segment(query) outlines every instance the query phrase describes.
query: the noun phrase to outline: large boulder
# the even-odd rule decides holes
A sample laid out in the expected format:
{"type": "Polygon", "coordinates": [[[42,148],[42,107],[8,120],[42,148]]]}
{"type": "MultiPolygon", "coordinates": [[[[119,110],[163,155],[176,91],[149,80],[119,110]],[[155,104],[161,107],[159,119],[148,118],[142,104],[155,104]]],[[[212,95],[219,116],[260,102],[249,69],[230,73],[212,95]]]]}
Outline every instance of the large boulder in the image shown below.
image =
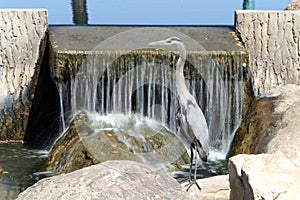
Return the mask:
{"type": "Polygon", "coordinates": [[[284,199],[288,200],[299,199],[300,187],[300,172],[282,153],[278,153],[276,154],[267,154],[251,155],[241,154],[230,158],[228,163],[230,187],[231,190],[230,195],[230,199],[234,200],[241,199],[264,199],[268,200],[279,199],[284,199]]]}
{"type": "Polygon", "coordinates": [[[280,98],[275,108],[275,113],[282,113],[282,118],[279,124],[281,128],[277,129],[277,130],[268,144],[266,150],[267,153],[272,153],[281,152],[298,168],[300,168],[300,139],[299,135],[300,131],[300,86],[296,85],[288,85],[280,87],[273,91],[273,93],[280,94],[280,98]]]}
{"type": "Polygon", "coordinates": [[[231,155],[244,154],[273,153],[278,151],[282,152],[296,167],[300,167],[300,145],[300,139],[299,135],[300,125],[299,121],[300,117],[300,86],[292,84],[281,86],[271,91],[271,94],[267,97],[261,97],[254,102],[251,110],[248,114],[235,136],[233,143],[233,147],[231,155]]]}
{"type": "Polygon", "coordinates": [[[130,160],[147,164],[156,168],[164,168],[170,170],[174,169],[178,170],[177,167],[189,162],[189,157],[183,144],[173,133],[168,130],[161,124],[155,121],[146,118],[142,119],[134,115],[130,116],[121,114],[110,114],[107,116],[102,116],[101,115],[82,112],[75,117],[68,130],[55,144],[50,154],[48,164],[48,170],[57,173],[63,173],[70,172],[88,166],[110,160],[130,160]]]}
{"type": "Polygon", "coordinates": [[[109,161],[82,169],[66,174],[64,174],[41,180],[34,185],[28,188],[18,196],[17,200],[28,200],[37,199],[50,200],[55,199],[72,200],[83,199],[87,200],[92,199],[102,200],[117,199],[183,199],[185,200],[189,198],[185,197],[187,193],[181,190],[181,185],[169,175],[165,172],[142,164],[131,161],[109,161]]]}

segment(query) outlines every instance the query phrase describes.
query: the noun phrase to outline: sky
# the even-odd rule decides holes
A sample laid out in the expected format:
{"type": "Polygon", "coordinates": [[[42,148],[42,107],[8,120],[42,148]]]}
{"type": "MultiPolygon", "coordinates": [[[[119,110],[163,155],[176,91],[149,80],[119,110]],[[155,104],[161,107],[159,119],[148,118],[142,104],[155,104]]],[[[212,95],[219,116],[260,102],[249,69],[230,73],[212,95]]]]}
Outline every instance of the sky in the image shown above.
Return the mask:
{"type": "MultiPolygon", "coordinates": [[[[234,11],[242,9],[242,0],[87,0],[88,20],[89,24],[113,24],[136,25],[234,25],[234,11]]],[[[48,8],[49,24],[72,24],[72,13],[71,0],[0,0],[0,9],[9,8],[48,8]]],[[[282,10],[288,5],[291,0],[255,0],[255,9],[260,10],[282,10]]]]}

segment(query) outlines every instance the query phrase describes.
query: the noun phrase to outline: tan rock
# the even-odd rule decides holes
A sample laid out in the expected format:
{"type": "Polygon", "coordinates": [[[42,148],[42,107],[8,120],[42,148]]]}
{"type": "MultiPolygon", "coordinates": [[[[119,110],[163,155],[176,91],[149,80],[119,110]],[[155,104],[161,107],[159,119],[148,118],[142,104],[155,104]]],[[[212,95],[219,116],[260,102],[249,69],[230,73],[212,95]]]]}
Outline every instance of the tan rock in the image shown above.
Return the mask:
{"type": "Polygon", "coordinates": [[[298,0],[292,0],[290,4],[284,9],[286,10],[300,10],[300,1],[298,0]]]}
{"type": "Polygon", "coordinates": [[[243,123],[237,132],[234,140],[231,155],[242,154],[274,153],[278,152],[282,152],[296,167],[300,167],[300,115],[300,85],[288,84],[289,85],[279,86],[275,89],[271,91],[272,97],[262,97],[256,100],[253,104],[251,113],[249,112],[243,123]]]}
{"type": "MultiPolygon", "coordinates": [[[[198,179],[197,181],[201,188],[201,192],[195,185],[191,187],[188,192],[188,196],[192,199],[203,200],[228,200],[230,191],[229,184],[229,176],[227,175],[219,175],[221,176],[216,176],[208,178],[202,179],[198,179]]],[[[186,183],[182,183],[183,188],[184,190],[186,189],[185,184],[186,186],[186,183]]]]}
{"type": "Polygon", "coordinates": [[[235,156],[229,159],[229,165],[228,163],[230,187],[231,190],[230,195],[230,199],[234,200],[241,199],[264,199],[268,200],[279,199],[287,199],[285,200],[297,199],[300,192],[300,172],[283,154],[279,153],[275,154],[269,154],[249,155],[243,154],[235,156]]]}
{"type": "Polygon", "coordinates": [[[281,98],[279,100],[275,109],[275,113],[283,113],[282,116],[281,124],[284,124],[285,126],[278,130],[267,146],[267,153],[271,153],[282,152],[298,169],[300,166],[300,107],[300,86],[291,84],[279,87],[271,92],[275,93],[279,93],[281,98]]]}

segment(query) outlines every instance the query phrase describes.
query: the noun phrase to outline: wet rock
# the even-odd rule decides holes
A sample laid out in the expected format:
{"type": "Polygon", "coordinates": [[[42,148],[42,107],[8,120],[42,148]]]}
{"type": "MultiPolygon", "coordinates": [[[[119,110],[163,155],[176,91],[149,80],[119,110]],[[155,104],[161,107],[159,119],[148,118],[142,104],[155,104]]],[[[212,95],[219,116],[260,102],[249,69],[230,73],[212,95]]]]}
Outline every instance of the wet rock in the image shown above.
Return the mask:
{"type": "Polygon", "coordinates": [[[230,155],[245,154],[270,153],[282,152],[296,167],[300,167],[300,145],[299,147],[300,139],[299,135],[300,125],[299,121],[300,117],[300,86],[292,84],[281,86],[271,91],[269,97],[260,97],[254,105],[251,112],[247,116],[236,134],[233,144],[233,148],[230,155]]]}
{"type": "Polygon", "coordinates": [[[249,107],[250,107],[244,118],[242,123],[236,133],[233,141],[231,145],[232,146],[228,157],[239,154],[254,154],[263,153],[267,151],[266,147],[268,143],[271,139],[275,135],[277,130],[285,124],[280,123],[282,116],[282,114],[275,112],[275,106],[278,101],[278,97],[260,97],[262,98],[255,99],[249,107]]]}
{"type": "Polygon", "coordinates": [[[66,200],[87,199],[85,200],[92,199],[104,200],[113,199],[148,199],[188,199],[186,196],[187,193],[181,190],[181,186],[171,176],[164,172],[143,164],[138,163],[131,161],[116,161],[109,161],[82,169],[66,174],[59,175],[54,177],[43,179],[27,189],[19,195],[17,199],[21,200],[42,199],[46,200],[51,199],[62,199],[66,200]]]}
{"type": "MultiPolygon", "coordinates": [[[[202,179],[198,179],[197,181],[201,188],[201,192],[195,185],[191,187],[188,192],[188,196],[192,199],[203,200],[228,200],[230,191],[229,184],[229,176],[227,175],[219,175],[221,176],[216,176],[208,178],[202,179]]],[[[183,189],[187,189],[185,187],[186,183],[182,183],[182,184],[183,189]]]]}
{"type": "Polygon", "coordinates": [[[275,154],[248,155],[242,154],[230,158],[228,166],[229,168],[230,194],[230,199],[234,200],[239,199],[284,199],[288,200],[293,199],[297,199],[300,191],[300,172],[283,154],[279,153],[275,154]]]}
{"type": "Polygon", "coordinates": [[[88,114],[82,111],[73,121],[68,130],[55,144],[50,154],[48,164],[48,170],[52,171],[56,173],[69,172],[88,166],[110,160],[130,160],[147,164],[156,168],[164,168],[171,170],[183,164],[189,162],[189,157],[183,144],[177,137],[158,122],[147,119],[139,119],[135,116],[131,116],[120,114],[111,114],[107,116],[102,116],[95,114],[88,114]]]}

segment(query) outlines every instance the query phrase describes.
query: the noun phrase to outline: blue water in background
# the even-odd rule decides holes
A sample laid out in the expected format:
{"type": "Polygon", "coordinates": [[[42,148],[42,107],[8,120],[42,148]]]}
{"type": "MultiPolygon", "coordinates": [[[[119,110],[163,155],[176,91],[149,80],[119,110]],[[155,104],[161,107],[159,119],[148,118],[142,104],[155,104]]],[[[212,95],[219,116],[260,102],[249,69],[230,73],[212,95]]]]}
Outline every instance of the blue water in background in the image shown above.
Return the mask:
{"type": "MultiPolygon", "coordinates": [[[[162,0],[90,0],[86,0],[88,17],[88,24],[93,24],[144,25],[228,25],[234,25],[234,10],[242,9],[243,0],[162,0]]],[[[0,0],[0,9],[7,8],[44,8],[48,9],[49,20],[49,24],[73,24],[73,18],[72,1],[50,0],[46,1],[34,0],[0,0]]],[[[291,0],[257,0],[255,3],[255,8],[259,10],[283,10],[291,0]]]]}

